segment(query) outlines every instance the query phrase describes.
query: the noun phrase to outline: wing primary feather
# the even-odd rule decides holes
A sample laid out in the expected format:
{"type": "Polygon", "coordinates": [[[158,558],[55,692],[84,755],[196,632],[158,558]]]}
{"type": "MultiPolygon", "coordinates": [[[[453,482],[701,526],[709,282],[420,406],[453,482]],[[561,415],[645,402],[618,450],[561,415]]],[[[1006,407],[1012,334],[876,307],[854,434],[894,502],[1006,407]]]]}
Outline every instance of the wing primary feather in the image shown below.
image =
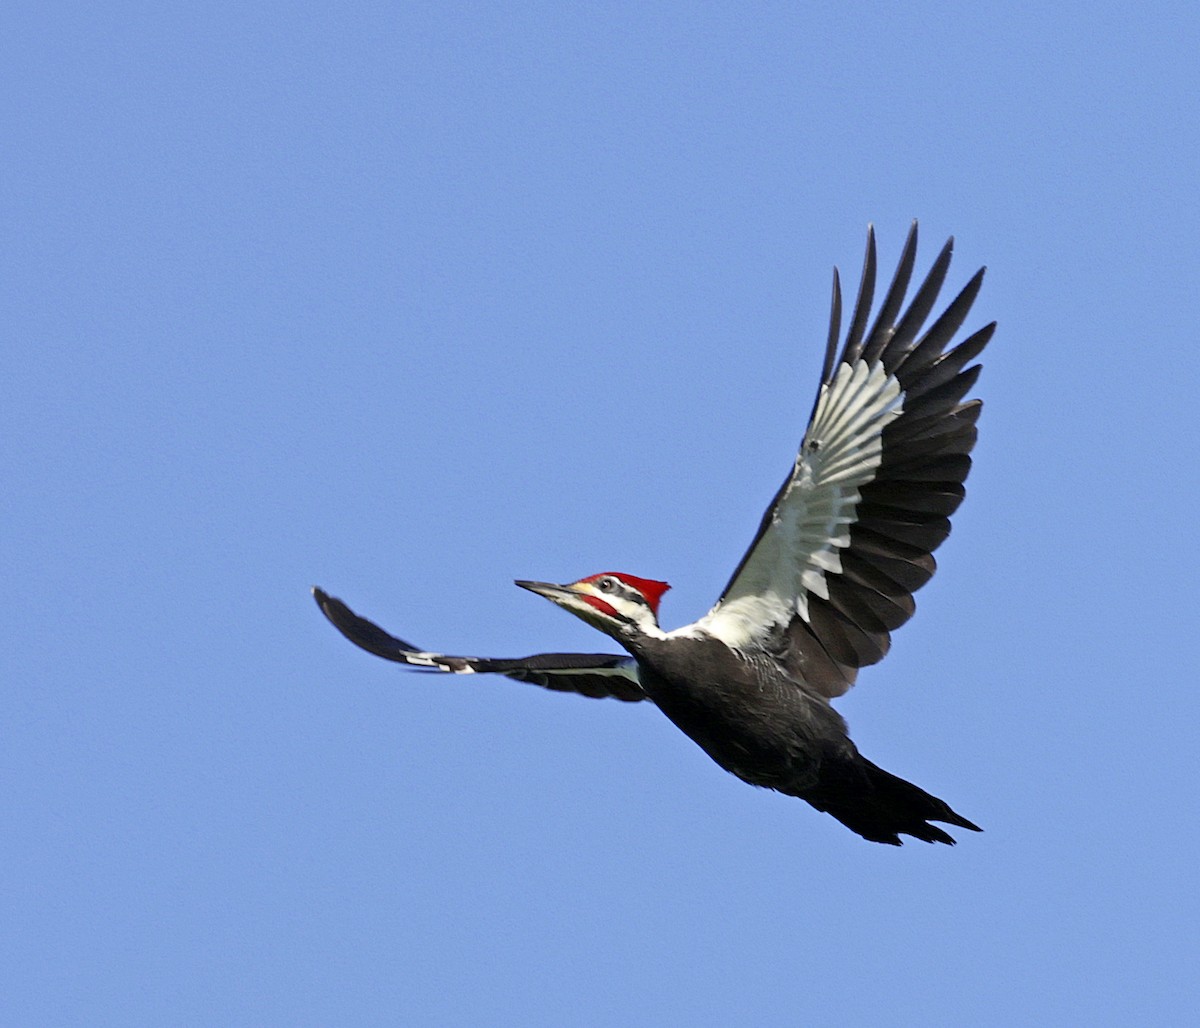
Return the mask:
{"type": "Polygon", "coordinates": [[[842,357],[842,362],[852,364],[860,357],[862,344],[873,301],[877,262],[875,237],[873,225],[869,225],[863,270],[853,316],[842,357]]]}
{"type": "Polygon", "coordinates": [[[950,533],[950,521],[944,518],[923,522],[917,522],[880,512],[880,513],[863,513],[860,524],[891,540],[901,542],[928,551],[936,549],[950,533]]]}
{"type": "Polygon", "coordinates": [[[876,481],[869,488],[869,495],[872,500],[911,510],[946,516],[953,514],[961,504],[965,494],[963,483],[947,480],[940,483],[876,481]]]}
{"type": "Polygon", "coordinates": [[[997,325],[993,322],[966,339],[957,347],[943,355],[922,372],[912,385],[911,392],[920,393],[936,388],[960,373],[964,366],[979,355],[990,340],[997,325]]]}
{"type": "Polygon", "coordinates": [[[982,365],[977,364],[930,388],[910,397],[906,405],[906,412],[917,418],[942,412],[948,413],[974,385],[982,369],[982,365]]]}
{"type": "Polygon", "coordinates": [[[943,415],[928,415],[922,418],[902,419],[886,430],[886,441],[893,446],[903,442],[910,442],[948,438],[975,432],[975,425],[983,404],[978,401],[970,401],[943,415]]]}
{"type": "Polygon", "coordinates": [[[830,325],[820,382],[809,417],[810,424],[821,401],[822,392],[825,386],[832,381],[833,371],[835,367],[842,312],[842,302],[839,273],[836,266],[833,271],[830,325]]]}
{"type": "Polygon", "coordinates": [[[895,275],[862,353],[862,359],[868,363],[878,360],[892,336],[895,320],[903,304],[914,266],[918,236],[917,222],[913,220],[895,275]]]}
{"type": "Polygon", "coordinates": [[[916,482],[965,481],[971,465],[971,458],[964,454],[916,454],[909,458],[889,467],[887,479],[916,482]]]}
{"type": "Polygon", "coordinates": [[[930,579],[936,570],[936,561],[931,554],[922,553],[862,528],[857,531],[854,545],[862,559],[875,567],[890,579],[911,593],[916,591],[930,579]]]}
{"type": "Polygon", "coordinates": [[[942,315],[938,317],[923,337],[895,368],[895,372],[904,382],[914,378],[922,368],[935,361],[965,320],[983,283],[986,268],[981,268],[960,292],[942,315]]]}
{"type": "Polygon", "coordinates": [[[833,275],[830,323],[821,382],[828,383],[832,376],[840,334],[842,311],[842,301],[838,268],[834,267],[833,275]]]}
{"type": "Polygon", "coordinates": [[[317,587],[312,590],[315,601],[330,622],[348,639],[363,649],[381,658],[402,663],[411,663],[411,655],[420,652],[417,647],[393,636],[372,622],[357,615],[341,600],[330,596],[317,587]]]}
{"type": "Polygon", "coordinates": [[[921,286],[895,329],[893,336],[882,356],[885,369],[892,374],[903,362],[936,301],[947,274],[953,253],[954,240],[951,236],[943,247],[921,286]]]}

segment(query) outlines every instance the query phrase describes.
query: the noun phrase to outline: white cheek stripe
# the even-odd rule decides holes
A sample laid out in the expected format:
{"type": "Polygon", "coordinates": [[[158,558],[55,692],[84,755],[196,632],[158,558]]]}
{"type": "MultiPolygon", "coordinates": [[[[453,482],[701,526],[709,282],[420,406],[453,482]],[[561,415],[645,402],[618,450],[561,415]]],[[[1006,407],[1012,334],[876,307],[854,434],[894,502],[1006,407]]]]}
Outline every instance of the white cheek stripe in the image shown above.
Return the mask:
{"type": "MultiPolygon", "coordinates": [[[[606,592],[589,583],[587,587],[587,594],[595,596],[623,616],[633,621],[644,635],[654,638],[663,638],[664,634],[658,625],[656,615],[644,604],[630,600],[616,593],[606,592]]],[[[580,616],[584,614],[598,615],[598,611],[580,599],[573,605],[569,603],[560,603],[563,608],[580,616]]]]}

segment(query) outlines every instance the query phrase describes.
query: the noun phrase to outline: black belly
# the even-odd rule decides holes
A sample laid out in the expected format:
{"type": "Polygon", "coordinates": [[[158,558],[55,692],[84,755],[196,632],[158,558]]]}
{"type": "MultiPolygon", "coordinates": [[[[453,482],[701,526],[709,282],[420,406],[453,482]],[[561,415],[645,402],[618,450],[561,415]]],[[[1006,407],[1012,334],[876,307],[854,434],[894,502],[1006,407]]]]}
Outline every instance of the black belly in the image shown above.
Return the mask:
{"type": "Polygon", "coordinates": [[[661,667],[650,654],[640,656],[641,684],[663,713],[723,768],[751,784],[799,795],[817,783],[822,764],[854,753],[839,715],[821,700],[815,699],[777,672],[755,666],[721,645],[705,646],[700,639],[682,661],[677,646],[670,655],[672,667],[661,667]]]}

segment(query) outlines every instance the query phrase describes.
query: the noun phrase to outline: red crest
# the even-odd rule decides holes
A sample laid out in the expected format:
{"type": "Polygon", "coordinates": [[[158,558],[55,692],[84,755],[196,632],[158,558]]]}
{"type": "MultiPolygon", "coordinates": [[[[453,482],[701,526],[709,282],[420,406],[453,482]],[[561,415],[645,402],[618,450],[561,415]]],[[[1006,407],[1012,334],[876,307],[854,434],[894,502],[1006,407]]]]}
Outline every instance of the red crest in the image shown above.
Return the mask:
{"type": "Polygon", "coordinates": [[[643,595],[653,613],[657,616],[659,603],[663,594],[671,588],[667,582],[646,579],[620,572],[606,572],[590,576],[582,581],[595,582],[605,577],[615,578],[635,589],[643,595]]]}

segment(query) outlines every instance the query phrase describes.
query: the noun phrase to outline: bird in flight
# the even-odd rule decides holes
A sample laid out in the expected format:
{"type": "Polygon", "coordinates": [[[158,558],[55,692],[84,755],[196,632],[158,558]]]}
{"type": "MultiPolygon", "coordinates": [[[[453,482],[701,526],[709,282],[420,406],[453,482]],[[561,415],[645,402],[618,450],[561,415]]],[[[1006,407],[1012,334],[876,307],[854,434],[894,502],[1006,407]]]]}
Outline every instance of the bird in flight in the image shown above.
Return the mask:
{"type": "Polygon", "coordinates": [[[900,835],[953,845],[955,840],[934,822],[981,831],[943,801],[862,757],[831,702],[854,685],[859,669],[879,662],[889,649],[891,634],[915,613],[913,595],[935,572],[933,552],[950,533],[949,517],[962,501],[982,401],[963,399],[981,372],[975,361],[995,331],[994,321],[952,345],[982,285],[982,268],[933,322],[925,327],[948,271],[954,239],[948,241],[905,308],[918,245],[915,221],[881,308],[871,321],[876,272],[875,234],[869,229],[862,278],[847,334],[839,352],[843,297],[835,268],[831,317],[820,387],[800,449],[747,551],[715,606],[697,622],[667,632],[658,625],[658,606],[668,584],[619,572],[598,573],[566,585],[517,580],[516,585],[546,598],[617,641],[624,654],[549,653],[508,659],[455,656],[425,651],[391,635],[317,587],[312,591],[321,611],[345,637],[374,655],[418,668],[457,674],[496,673],[553,690],[652,703],[720,766],[748,783],[802,799],[869,841],[900,846],[900,835]]]}

